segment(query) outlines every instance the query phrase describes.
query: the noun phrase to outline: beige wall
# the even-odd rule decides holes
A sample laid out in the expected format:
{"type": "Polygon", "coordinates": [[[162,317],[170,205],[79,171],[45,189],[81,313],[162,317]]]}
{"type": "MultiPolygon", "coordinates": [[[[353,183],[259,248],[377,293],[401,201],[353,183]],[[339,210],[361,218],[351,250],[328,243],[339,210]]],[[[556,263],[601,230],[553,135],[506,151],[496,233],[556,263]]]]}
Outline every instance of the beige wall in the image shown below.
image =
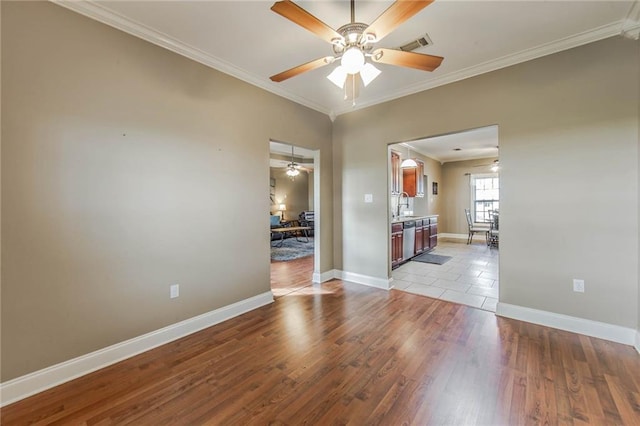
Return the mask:
{"type": "Polygon", "coordinates": [[[320,152],[321,272],[332,269],[331,124],[329,118],[136,38],[47,2],[2,2],[2,377],[4,381],[212,310],[269,291],[269,207],[269,139],[280,140],[320,152]],[[180,283],[180,298],[169,299],[169,284],[180,283]],[[251,261],[242,263],[249,250],[251,261]]]}
{"type": "Polygon", "coordinates": [[[387,211],[383,203],[364,204],[362,193],[372,192],[375,200],[387,199],[387,144],[496,124],[500,126],[501,193],[501,227],[500,302],[635,328],[638,323],[638,82],[640,63],[637,41],[616,37],[340,116],[334,123],[334,156],[336,199],[336,237],[343,270],[383,279],[389,276],[387,211]],[[572,277],[586,280],[586,294],[572,293],[572,277]]]}
{"type": "Polygon", "coordinates": [[[303,171],[292,181],[286,174],[286,169],[280,168],[271,168],[270,175],[276,179],[276,200],[277,204],[273,206],[271,210],[274,214],[278,214],[278,204],[285,204],[287,209],[284,215],[287,220],[298,219],[298,215],[303,211],[309,209],[309,199],[313,198],[313,194],[309,194],[309,182],[310,178],[309,174],[303,171]]]}
{"type": "Polygon", "coordinates": [[[416,198],[416,206],[422,211],[426,209],[426,214],[433,215],[433,214],[443,216],[442,205],[443,198],[442,193],[442,185],[444,179],[442,175],[442,165],[437,161],[429,157],[418,155],[425,163],[425,183],[424,187],[425,193],[425,197],[421,198],[416,198]],[[432,182],[438,182],[438,194],[433,194],[432,189],[432,182]]]}
{"type": "Polygon", "coordinates": [[[465,215],[463,210],[470,208],[471,203],[470,182],[470,174],[491,173],[489,166],[485,167],[480,166],[491,163],[498,158],[494,157],[493,158],[458,161],[445,163],[442,167],[442,185],[440,190],[442,195],[443,201],[442,215],[439,221],[439,233],[468,234],[468,227],[465,215]]]}

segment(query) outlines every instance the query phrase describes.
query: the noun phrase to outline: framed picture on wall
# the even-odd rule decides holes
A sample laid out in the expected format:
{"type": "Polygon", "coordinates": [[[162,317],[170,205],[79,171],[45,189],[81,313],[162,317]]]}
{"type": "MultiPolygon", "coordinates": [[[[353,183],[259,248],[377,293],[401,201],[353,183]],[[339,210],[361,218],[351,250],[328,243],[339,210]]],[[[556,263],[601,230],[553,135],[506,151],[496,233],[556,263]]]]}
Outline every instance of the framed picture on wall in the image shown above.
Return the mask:
{"type": "Polygon", "coordinates": [[[274,205],[275,203],[275,194],[276,182],[275,178],[270,178],[270,199],[271,205],[274,205]]]}
{"type": "Polygon", "coordinates": [[[433,195],[437,195],[438,193],[438,183],[436,182],[432,182],[432,193],[433,195]]]}

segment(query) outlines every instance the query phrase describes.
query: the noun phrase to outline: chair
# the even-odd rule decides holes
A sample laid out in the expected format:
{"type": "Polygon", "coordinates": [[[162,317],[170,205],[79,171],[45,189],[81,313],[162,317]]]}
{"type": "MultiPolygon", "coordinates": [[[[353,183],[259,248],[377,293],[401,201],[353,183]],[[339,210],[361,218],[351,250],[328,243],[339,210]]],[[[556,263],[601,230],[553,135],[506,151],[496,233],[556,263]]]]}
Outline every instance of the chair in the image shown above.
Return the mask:
{"type": "Polygon", "coordinates": [[[468,235],[467,244],[471,244],[473,236],[476,232],[480,232],[485,233],[485,237],[487,242],[489,241],[489,234],[490,228],[486,226],[482,226],[474,225],[471,214],[469,209],[464,209],[468,226],[468,235]]]}
{"type": "MultiPolygon", "coordinates": [[[[271,229],[276,228],[280,228],[289,226],[289,224],[285,222],[282,222],[281,217],[282,216],[276,215],[270,215],[270,227],[271,229]]],[[[278,237],[272,232],[271,231],[271,236],[270,238],[272,241],[277,238],[282,238],[282,236],[278,237]]]]}
{"type": "Polygon", "coordinates": [[[314,234],[314,211],[304,211],[300,213],[299,218],[299,222],[300,226],[304,226],[312,228],[308,231],[308,235],[313,236],[314,234]]]}
{"type": "Polygon", "coordinates": [[[494,247],[499,248],[499,215],[497,211],[496,212],[492,212],[490,216],[491,218],[490,224],[490,228],[487,235],[487,245],[490,247],[494,247]]]}

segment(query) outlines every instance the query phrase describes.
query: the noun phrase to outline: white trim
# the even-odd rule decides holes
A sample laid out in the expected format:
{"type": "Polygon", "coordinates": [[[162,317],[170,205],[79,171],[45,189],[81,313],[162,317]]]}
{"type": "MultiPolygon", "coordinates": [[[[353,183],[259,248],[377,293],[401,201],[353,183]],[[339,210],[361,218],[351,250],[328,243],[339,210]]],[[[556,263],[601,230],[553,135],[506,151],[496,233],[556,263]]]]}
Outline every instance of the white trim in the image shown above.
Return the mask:
{"type": "Polygon", "coordinates": [[[637,331],[631,328],[575,317],[539,310],[499,302],[497,305],[496,315],[528,322],[554,328],[577,333],[606,340],[633,346],[637,341],[637,331]]]}
{"type": "Polygon", "coordinates": [[[503,68],[621,34],[632,37],[635,32],[633,21],[627,22],[635,16],[630,13],[628,18],[558,40],[454,72],[424,82],[420,82],[389,94],[366,101],[360,101],[355,107],[348,103],[334,110],[328,110],[325,106],[286,91],[283,87],[264,78],[255,76],[247,71],[169,36],[119,14],[91,0],[75,1],[49,0],[56,4],[179,54],[275,94],[333,117],[430,89],[503,68]]]}
{"type": "Polygon", "coordinates": [[[640,330],[636,330],[635,340],[635,344],[634,346],[637,352],[640,354],[640,330]]]}
{"type": "Polygon", "coordinates": [[[636,40],[640,39],[640,0],[636,0],[631,7],[626,19],[623,23],[621,31],[622,36],[631,39],[636,40]]]}
{"type": "Polygon", "coordinates": [[[441,86],[528,61],[601,40],[620,34],[624,19],[613,23],[555,41],[499,58],[464,69],[443,75],[437,78],[415,84],[396,91],[389,95],[376,98],[369,101],[361,101],[355,106],[345,106],[333,111],[334,115],[339,115],[354,111],[430,89],[441,86]]]}
{"type": "Polygon", "coordinates": [[[335,278],[336,278],[338,272],[334,269],[321,273],[315,272],[314,271],[312,281],[315,283],[323,283],[335,278]]]}
{"type": "Polygon", "coordinates": [[[462,239],[467,240],[468,238],[468,234],[464,234],[446,233],[438,233],[438,238],[445,238],[458,239],[462,239]]]}
{"type": "Polygon", "coordinates": [[[0,384],[0,406],[6,405],[103,368],[123,360],[235,317],[273,302],[273,294],[269,291],[168,326],[160,329],[72,359],[17,378],[0,384]]]}
{"type": "Polygon", "coordinates": [[[640,23],[636,21],[626,20],[626,21],[622,28],[622,36],[634,40],[640,40],[640,23]]]}
{"type": "Polygon", "coordinates": [[[387,290],[391,289],[392,285],[391,286],[392,279],[390,278],[384,279],[360,274],[351,272],[343,271],[336,270],[336,278],[355,283],[377,288],[387,290]]]}

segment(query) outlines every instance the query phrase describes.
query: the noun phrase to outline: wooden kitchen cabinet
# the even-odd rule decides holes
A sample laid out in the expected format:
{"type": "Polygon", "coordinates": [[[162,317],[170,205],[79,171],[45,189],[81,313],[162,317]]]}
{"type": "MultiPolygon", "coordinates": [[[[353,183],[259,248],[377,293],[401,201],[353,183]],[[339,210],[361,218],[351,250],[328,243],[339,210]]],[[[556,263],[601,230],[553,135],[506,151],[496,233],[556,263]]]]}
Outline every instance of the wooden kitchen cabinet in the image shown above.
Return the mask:
{"type": "Polygon", "coordinates": [[[437,245],[438,228],[437,227],[437,218],[430,218],[429,233],[429,248],[432,249],[436,247],[437,245]]]}
{"type": "Polygon", "coordinates": [[[403,223],[394,223],[391,227],[391,253],[392,269],[398,266],[402,263],[403,257],[403,223]]]}
{"type": "Polygon", "coordinates": [[[423,220],[416,220],[415,243],[415,250],[414,252],[416,255],[422,253],[424,250],[424,236],[423,238],[424,230],[424,224],[425,220],[428,224],[428,218],[423,220]]]}
{"type": "Polygon", "coordinates": [[[422,241],[423,247],[423,252],[429,251],[433,249],[437,246],[437,217],[430,217],[423,220],[424,224],[423,225],[422,241]]]}
{"type": "Polygon", "coordinates": [[[428,251],[431,249],[430,244],[430,229],[429,218],[425,219],[424,218],[423,237],[423,251],[428,251]]]}
{"type": "Polygon", "coordinates": [[[402,169],[403,183],[403,191],[407,193],[409,197],[424,197],[424,162],[416,159],[417,167],[413,168],[402,169]]]}
{"type": "Polygon", "coordinates": [[[391,181],[390,186],[391,195],[399,195],[401,192],[401,167],[400,169],[401,162],[400,155],[392,150],[391,153],[391,181]]]}

